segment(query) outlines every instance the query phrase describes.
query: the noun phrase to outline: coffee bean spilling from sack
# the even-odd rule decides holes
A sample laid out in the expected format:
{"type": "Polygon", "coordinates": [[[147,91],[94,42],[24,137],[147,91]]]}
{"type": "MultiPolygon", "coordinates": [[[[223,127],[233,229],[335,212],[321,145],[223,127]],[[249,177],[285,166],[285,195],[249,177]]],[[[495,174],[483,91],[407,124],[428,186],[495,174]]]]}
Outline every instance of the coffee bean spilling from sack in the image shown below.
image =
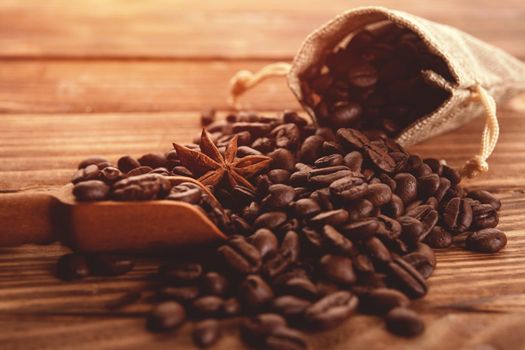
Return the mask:
{"type": "MultiPolygon", "coordinates": [[[[424,324],[416,313],[408,309],[411,300],[423,297],[428,291],[427,280],[437,266],[433,248],[445,248],[457,243],[477,252],[495,253],[506,245],[506,235],[496,228],[501,202],[487,191],[469,191],[458,185],[461,179],[455,170],[437,159],[423,159],[408,152],[390,139],[372,134],[368,136],[354,129],[342,128],[334,133],[330,128],[314,128],[294,112],[287,112],[277,119],[253,114],[230,115],[224,120],[210,122],[210,114],[206,115],[207,131],[221,153],[236,134],[239,145],[236,157],[265,154],[272,158],[271,165],[251,180],[253,189],[223,181],[210,188],[226,209],[220,227],[229,234],[229,239],[204,258],[175,259],[159,268],[158,304],[148,318],[148,328],[163,333],[177,328],[187,319],[197,321],[193,335],[196,345],[205,346],[218,342],[222,332],[216,319],[242,316],[241,329],[242,338],[249,343],[273,349],[303,349],[307,347],[304,337],[296,328],[330,329],[339,325],[357,311],[386,317],[386,329],[402,336],[415,336],[424,331],[424,324]]],[[[75,178],[75,194],[79,200],[113,199],[118,200],[163,199],[180,200],[200,206],[206,203],[198,187],[190,183],[171,187],[162,176],[166,174],[184,174],[192,177],[191,164],[185,164],[171,151],[164,155],[145,155],[137,160],[128,156],[119,159],[117,170],[103,171],[113,166],[101,159],[85,160],[75,178]]],[[[89,273],[88,263],[79,257],[60,260],[59,271],[65,271],[68,279],[84,277],[89,273]]],[[[198,151],[199,146],[194,144],[187,147],[198,151]]]]}
{"type": "Polygon", "coordinates": [[[423,42],[416,34],[405,28],[390,23],[374,29],[365,29],[355,34],[344,44],[339,46],[327,56],[322,66],[308,72],[304,76],[302,88],[306,103],[314,108],[315,115],[321,125],[336,127],[350,127],[364,130],[377,129],[391,136],[395,136],[403,129],[418,119],[436,110],[449,96],[447,92],[429,83],[425,76],[430,70],[449,80],[453,79],[442,59],[428,50],[423,42]]]}

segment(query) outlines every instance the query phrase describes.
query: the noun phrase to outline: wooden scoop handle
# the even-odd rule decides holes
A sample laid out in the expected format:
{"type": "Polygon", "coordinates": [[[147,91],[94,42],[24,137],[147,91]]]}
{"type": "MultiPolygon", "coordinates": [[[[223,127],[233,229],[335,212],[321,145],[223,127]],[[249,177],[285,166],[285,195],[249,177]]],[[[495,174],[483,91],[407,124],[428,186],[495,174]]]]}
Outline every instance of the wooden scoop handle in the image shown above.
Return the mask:
{"type": "Polygon", "coordinates": [[[58,235],[53,228],[53,209],[60,203],[48,192],[31,192],[23,192],[4,194],[0,194],[0,247],[15,246],[27,243],[49,243],[57,239],[58,235]]]}

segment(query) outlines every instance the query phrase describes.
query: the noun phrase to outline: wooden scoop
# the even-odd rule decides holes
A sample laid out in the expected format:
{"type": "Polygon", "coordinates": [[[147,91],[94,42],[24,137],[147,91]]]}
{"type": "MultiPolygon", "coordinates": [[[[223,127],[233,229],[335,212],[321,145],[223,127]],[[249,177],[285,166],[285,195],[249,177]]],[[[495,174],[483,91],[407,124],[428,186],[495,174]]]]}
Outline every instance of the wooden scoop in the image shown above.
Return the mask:
{"type": "MultiPolygon", "coordinates": [[[[58,240],[74,249],[89,252],[145,252],[163,250],[170,248],[206,244],[227,238],[204,213],[188,203],[169,200],[135,201],[123,201],[77,202],[72,194],[73,184],[68,184],[55,193],[32,191],[0,195],[0,247],[13,246],[29,243],[50,243],[58,240]]],[[[174,186],[183,182],[191,182],[200,186],[220,209],[220,204],[209,190],[197,181],[191,178],[179,176],[168,177],[174,186]]]]}

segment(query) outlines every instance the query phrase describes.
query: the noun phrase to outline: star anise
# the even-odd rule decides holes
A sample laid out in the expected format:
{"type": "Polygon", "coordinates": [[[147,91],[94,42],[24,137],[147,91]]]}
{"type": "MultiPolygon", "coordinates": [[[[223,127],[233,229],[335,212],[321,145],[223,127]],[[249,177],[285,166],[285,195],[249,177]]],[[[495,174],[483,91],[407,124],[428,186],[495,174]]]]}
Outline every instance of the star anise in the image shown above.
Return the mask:
{"type": "Polygon", "coordinates": [[[233,189],[236,185],[241,185],[255,191],[254,186],[247,180],[270,164],[271,158],[263,155],[251,155],[240,158],[236,158],[238,146],[237,142],[238,137],[234,136],[227,146],[223,157],[217,147],[210,138],[209,134],[203,129],[201,136],[200,147],[201,152],[190,149],[175,143],[173,145],[177,153],[180,162],[192,172],[202,184],[216,186],[225,178],[233,189]]]}

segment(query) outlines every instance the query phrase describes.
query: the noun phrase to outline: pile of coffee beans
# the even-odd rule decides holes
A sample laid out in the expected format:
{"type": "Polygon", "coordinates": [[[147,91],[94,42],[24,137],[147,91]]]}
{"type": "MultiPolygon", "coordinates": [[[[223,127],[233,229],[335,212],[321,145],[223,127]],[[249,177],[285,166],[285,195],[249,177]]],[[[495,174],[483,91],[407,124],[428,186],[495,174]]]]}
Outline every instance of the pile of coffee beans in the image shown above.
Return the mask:
{"type": "Polygon", "coordinates": [[[390,136],[394,136],[418,119],[436,110],[449,97],[449,93],[428,80],[428,71],[436,74],[452,83],[453,79],[443,59],[430,52],[423,41],[414,32],[390,22],[357,32],[346,39],[325,57],[324,62],[306,72],[301,78],[303,83],[301,87],[305,102],[314,110],[317,119],[321,125],[336,127],[349,127],[361,130],[376,129],[383,131],[390,136]]]}
{"type": "MultiPolygon", "coordinates": [[[[221,319],[241,316],[240,327],[242,338],[250,344],[269,349],[307,349],[307,343],[299,329],[319,330],[338,327],[356,311],[384,317],[386,328],[397,335],[412,338],[425,330],[420,315],[409,309],[411,300],[422,298],[428,291],[427,281],[436,267],[435,249],[459,246],[476,252],[495,253],[506,245],[506,235],[496,228],[501,201],[484,190],[469,191],[461,186],[458,172],[438,159],[420,159],[380,133],[341,128],[336,131],[326,127],[314,127],[294,112],[286,112],[276,119],[254,114],[228,115],[225,120],[214,121],[214,112],[203,115],[203,123],[221,152],[236,134],[239,144],[237,157],[261,153],[272,158],[269,167],[252,180],[255,191],[242,186],[231,188],[226,182],[210,189],[225,208],[227,241],[214,248],[214,254],[176,258],[160,267],[158,273],[157,304],[148,316],[147,328],[155,332],[170,332],[189,320],[195,321],[193,337],[197,346],[210,346],[221,338],[221,319]]],[[[75,185],[96,181],[109,187],[104,198],[123,199],[167,198],[177,200],[196,198],[195,187],[184,185],[177,188],[165,186],[159,168],[165,168],[161,173],[194,175],[177,160],[177,154],[170,151],[167,155],[145,156],[135,160],[127,155],[118,161],[119,180],[104,180],[105,160],[81,162],[76,179],[94,173],[99,174],[75,185]],[[148,178],[144,185],[136,178],[148,178]],[[148,166],[146,174],[137,170],[148,166]]],[[[198,144],[187,145],[198,151],[198,144]]]]}

